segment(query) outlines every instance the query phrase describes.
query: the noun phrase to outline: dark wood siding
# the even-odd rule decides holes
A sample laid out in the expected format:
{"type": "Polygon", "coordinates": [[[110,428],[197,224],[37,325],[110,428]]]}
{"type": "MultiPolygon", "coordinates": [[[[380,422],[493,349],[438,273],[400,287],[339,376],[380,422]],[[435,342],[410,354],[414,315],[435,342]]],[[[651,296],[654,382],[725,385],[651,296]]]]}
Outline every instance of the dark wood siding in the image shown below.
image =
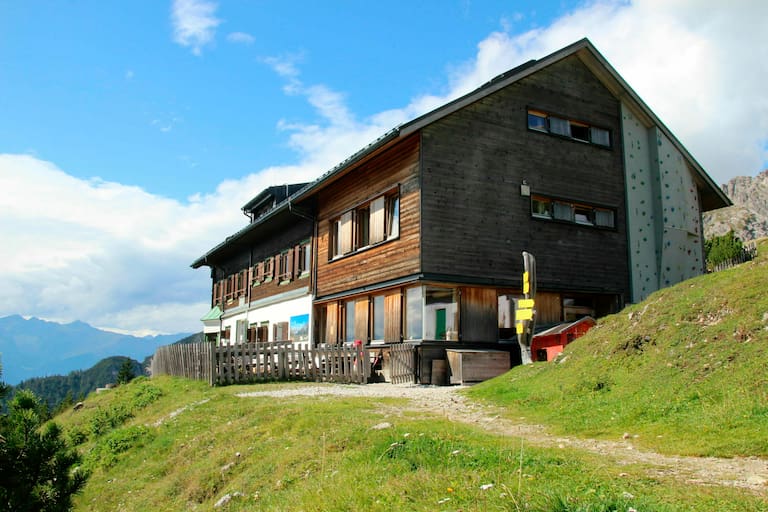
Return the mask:
{"type": "Polygon", "coordinates": [[[413,274],[419,271],[420,224],[420,195],[418,173],[419,151],[419,137],[413,135],[319,192],[318,204],[317,273],[317,297],[323,296],[413,274]],[[400,194],[400,216],[399,238],[362,251],[329,261],[330,219],[398,186],[400,194]]]}
{"type": "Polygon", "coordinates": [[[478,288],[462,287],[461,292],[461,304],[460,325],[462,340],[477,341],[496,341],[498,337],[498,300],[496,288],[478,288]]]}
{"type": "MultiPolygon", "coordinates": [[[[249,287],[250,279],[259,263],[279,255],[282,251],[289,250],[292,256],[296,253],[298,244],[311,238],[313,226],[311,221],[295,216],[292,223],[269,236],[250,243],[242,243],[232,255],[222,261],[212,265],[212,274],[214,285],[211,302],[215,303],[222,299],[226,299],[225,294],[221,292],[221,286],[217,289],[215,283],[222,282],[230,276],[242,273],[242,279],[237,279],[237,286],[229,300],[222,300],[224,310],[238,306],[240,296],[246,301],[253,301],[304,287],[312,288],[310,275],[299,278],[296,272],[291,272],[290,280],[285,279],[281,281],[278,277],[277,261],[273,263],[273,276],[271,280],[262,282],[257,286],[249,287]]],[[[296,257],[290,257],[291,268],[296,257]]]]}
{"type": "Polygon", "coordinates": [[[625,220],[623,165],[621,156],[619,103],[575,56],[554,64],[450,115],[423,129],[422,142],[422,252],[424,272],[480,279],[503,286],[518,286],[522,269],[521,251],[526,250],[536,255],[539,287],[544,290],[579,290],[622,294],[627,297],[629,285],[625,220]],[[525,179],[534,193],[610,207],[616,210],[616,230],[604,229],[533,219],[530,213],[530,198],[521,196],[520,186],[525,179]],[[605,148],[527,129],[527,108],[534,108],[610,130],[613,148],[605,148]]]}

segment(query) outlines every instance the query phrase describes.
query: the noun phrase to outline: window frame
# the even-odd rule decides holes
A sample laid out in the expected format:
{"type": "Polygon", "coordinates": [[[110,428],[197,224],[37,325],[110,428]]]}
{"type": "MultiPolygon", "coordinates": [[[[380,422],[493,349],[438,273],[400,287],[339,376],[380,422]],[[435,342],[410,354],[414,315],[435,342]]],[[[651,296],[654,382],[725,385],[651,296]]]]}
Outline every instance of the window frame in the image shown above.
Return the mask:
{"type": "Polygon", "coordinates": [[[611,130],[602,126],[593,124],[580,120],[534,108],[526,108],[526,119],[527,129],[532,132],[542,133],[561,138],[587,144],[604,149],[613,149],[613,139],[611,130]]]}
{"type": "Polygon", "coordinates": [[[383,193],[380,193],[335,216],[330,217],[329,226],[328,261],[332,261],[373,248],[399,238],[400,232],[400,192],[399,185],[383,193]],[[349,227],[345,227],[346,222],[352,223],[349,227]],[[377,240],[380,233],[381,239],[377,240]]]}
{"type": "Polygon", "coordinates": [[[554,197],[536,193],[532,193],[530,197],[530,214],[532,219],[541,220],[605,230],[617,231],[617,208],[576,200],[554,197]],[[611,225],[607,225],[598,222],[597,212],[610,213],[611,225]],[[534,209],[534,204],[548,204],[548,214],[544,214],[534,209]],[[570,211],[567,219],[563,213],[566,209],[570,211]]]}
{"type": "Polygon", "coordinates": [[[295,258],[297,258],[297,264],[296,266],[298,275],[294,277],[303,278],[310,275],[312,264],[312,257],[311,242],[307,240],[300,243],[295,258]]]}

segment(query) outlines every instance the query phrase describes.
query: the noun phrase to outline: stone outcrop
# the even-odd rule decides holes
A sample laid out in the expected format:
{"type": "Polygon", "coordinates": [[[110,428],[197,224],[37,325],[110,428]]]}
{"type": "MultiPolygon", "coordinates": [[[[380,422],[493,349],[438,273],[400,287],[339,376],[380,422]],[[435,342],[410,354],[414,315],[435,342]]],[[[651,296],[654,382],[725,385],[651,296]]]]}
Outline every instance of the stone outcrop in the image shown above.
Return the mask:
{"type": "Polygon", "coordinates": [[[726,234],[731,228],[742,241],[748,241],[768,236],[768,170],[766,170],[754,177],[739,176],[732,179],[721,187],[733,202],[733,206],[705,213],[703,217],[705,238],[726,234]]]}

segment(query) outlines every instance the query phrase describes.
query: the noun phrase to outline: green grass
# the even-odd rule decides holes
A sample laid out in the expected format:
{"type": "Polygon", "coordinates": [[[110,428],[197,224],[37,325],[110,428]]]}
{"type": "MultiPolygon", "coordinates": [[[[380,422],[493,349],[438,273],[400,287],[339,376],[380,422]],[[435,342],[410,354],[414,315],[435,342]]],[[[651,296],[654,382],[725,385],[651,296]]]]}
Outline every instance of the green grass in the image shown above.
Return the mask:
{"type": "MultiPolygon", "coordinates": [[[[106,393],[90,396],[81,411],[68,411],[56,417],[71,441],[78,445],[91,478],[75,501],[76,511],[168,511],[209,510],[227,493],[234,497],[217,511],[302,511],[481,510],[585,512],[615,511],[768,510],[766,500],[747,491],[717,486],[705,487],[657,476],[641,465],[618,466],[609,459],[569,448],[531,447],[518,438],[498,436],[472,426],[450,422],[446,418],[406,412],[397,399],[333,397],[239,398],[235,393],[301,386],[286,383],[212,388],[198,382],[172,378],[140,379],[106,393]]],[[[498,404],[508,417],[546,425],[550,430],[571,435],[617,439],[625,432],[638,436],[632,443],[669,454],[767,456],[768,448],[768,266],[764,243],[758,260],[729,271],[694,279],[654,294],[646,301],[602,321],[586,336],[571,344],[557,363],[539,363],[518,368],[466,391],[470,398],[498,404]]]]}
{"type": "Polygon", "coordinates": [[[629,307],[620,313],[603,319],[591,332],[568,346],[557,362],[518,367],[506,374],[472,388],[468,396],[501,405],[510,417],[526,416],[530,421],[547,423],[554,431],[574,435],[616,439],[626,432],[637,436],[636,443],[647,448],[670,454],[729,456],[768,456],[768,253],[768,243],[763,242],[757,259],[730,270],[695,278],[655,293],[642,303],[629,307]]]}
{"type": "Polygon", "coordinates": [[[398,411],[399,400],[343,397],[239,398],[237,392],[277,389],[285,384],[214,388],[184,379],[161,378],[136,382],[88,399],[84,410],[67,412],[56,419],[70,432],[76,432],[91,476],[82,494],[75,499],[76,511],[210,510],[224,494],[241,493],[217,511],[298,510],[310,511],[475,510],[626,511],[630,509],[662,511],[697,510],[765,510],[765,503],[746,492],[724,488],[699,488],[660,478],[648,478],[644,467],[617,466],[601,458],[568,449],[528,447],[518,438],[502,437],[440,418],[398,411]],[[90,425],[107,410],[128,411],[132,413],[106,431],[93,432],[90,425]],[[136,397],[149,393],[157,398],[140,404],[136,397]],[[388,428],[373,428],[386,422],[388,428]]]}

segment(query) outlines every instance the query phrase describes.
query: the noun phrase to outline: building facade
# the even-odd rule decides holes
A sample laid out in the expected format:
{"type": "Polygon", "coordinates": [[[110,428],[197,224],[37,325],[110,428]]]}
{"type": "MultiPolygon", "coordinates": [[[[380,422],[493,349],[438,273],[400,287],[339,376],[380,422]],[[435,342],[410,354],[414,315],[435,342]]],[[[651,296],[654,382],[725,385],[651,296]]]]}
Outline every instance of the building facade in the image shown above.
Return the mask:
{"type": "MultiPolygon", "coordinates": [[[[224,305],[222,318],[235,318],[236,307],[253,312],[290,290],[302,290],[301,307],[308,308],[309,337],[313,343],[349,343],[359,340],[370,346],[407,342],[419,345],[422,377],[428,372],[428,362],[453,346],[514,347],[514,302],[521,296],[522,250],[537,258],[537,319],[544,326],[617,312],[627,303],[639,301],[656,290],[704,272],[701,212],[729,205],[728,199],[682,145],[586,39],[507,72],[474,91],[392,130],[313,182],[294,190],[259,223],[275,235],[255,238],[248,251],[230,240],[192,265],[213,267],[212,307],[224,305]],[[263,288],[253,264],[309,239],[308,286],[287,284],[263,288]],[[293,227],[289,235],[277,228],[284,211],[293,227]],[[240,301],[229,307],[233,288],[240,301]]],[[[266,321],[246,314],[248,323],[266,321]]]]}

